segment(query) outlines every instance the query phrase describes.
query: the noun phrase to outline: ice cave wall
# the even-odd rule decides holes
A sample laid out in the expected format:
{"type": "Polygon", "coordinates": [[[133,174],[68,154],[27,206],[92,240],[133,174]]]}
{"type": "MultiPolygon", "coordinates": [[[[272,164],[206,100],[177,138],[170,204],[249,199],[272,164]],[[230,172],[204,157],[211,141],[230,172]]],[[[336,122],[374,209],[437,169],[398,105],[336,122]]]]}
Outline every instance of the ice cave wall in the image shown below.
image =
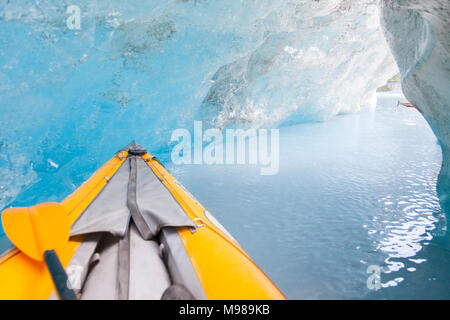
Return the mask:
{"type": "Polygon", "coordinates": [[[392,56],[388,50],[379,23],[379,9],[377,1],[357,0],[331,0],[327,1],[291,1],[277,2],[277,6],[250,22],[258,27],[256,32],[264,35],[254,49],[241,55],[230,63],[225,64],[212,76],[212,84],[203,102],[201,111],[204,120],[210,121],[213,126],[224,127],[229,125],[248,126],[278,126],[313,121],[325,121],[338,114],[359,111],[361,107],[374,107],[376,101],[375,90],[397,71],[392,56]]]}
{"type": "Polygon", "coordinates": [[[443,155],[443,163],[438,179],[437,190],[444,211],[448,214],[450,209],[450,74],[450,2],[446,0],[383,0],[381,4],[382,10],[382,24],[386,38],[391,48],[399,68],[402,78],[402,88],[405,95],[421,112],[432,128],[440,143],[443,155]]]}
{"type": "Polygon", "coordinates": [[[308,121],[322,121],[340,113],[355,112],[365,105],[374,106],[375,89],[395,73],[395,64],[379,25],[379,8],[377,0],[332,0],[322,1],[300,0],[200,0],[134,1],[48,0],[0,1],[0,207],[10,204],[23,205],[44,201],[61,199],[83,181],[116,150],[134,139],[159,156],[169,149],[170,134],[174,128],[192,128],[193,120],[202,119],[215,126],[277,126],[308,121]],[[81,8],[81,30],[69,30],[66,24],[68,6],[75,4],[81,8]]]}

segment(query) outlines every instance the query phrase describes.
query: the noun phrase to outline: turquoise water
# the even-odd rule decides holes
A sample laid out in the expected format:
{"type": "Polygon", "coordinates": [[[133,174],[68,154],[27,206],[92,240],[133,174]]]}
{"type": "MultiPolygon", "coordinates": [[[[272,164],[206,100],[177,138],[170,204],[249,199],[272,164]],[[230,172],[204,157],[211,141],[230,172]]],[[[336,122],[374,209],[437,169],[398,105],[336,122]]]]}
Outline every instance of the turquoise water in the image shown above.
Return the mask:
{"type": "Polygon", "coordinates": [[[450,298],[450,255],[445,216],[442,212],[435,191],[435,184],[441,161],[440,149],[433,134],[427,124],[415,109],[395,107],[399,96],[386,95],[378,99],[379,106],[376,111],[364,111],[359,114],[340,116],[328,122],[304,124],[280,129],[280,172],[274,176],[260,176],[258,166],[169,165],[169,169],[224,225],[235,237],[249,254],[290,299],[352,298],[379,299],[450,298]],[[381,269],[381,289],[377,291],[369,290],[365,282],[370,275],[366,272],[368,265],[378,265],[381,269]]]}

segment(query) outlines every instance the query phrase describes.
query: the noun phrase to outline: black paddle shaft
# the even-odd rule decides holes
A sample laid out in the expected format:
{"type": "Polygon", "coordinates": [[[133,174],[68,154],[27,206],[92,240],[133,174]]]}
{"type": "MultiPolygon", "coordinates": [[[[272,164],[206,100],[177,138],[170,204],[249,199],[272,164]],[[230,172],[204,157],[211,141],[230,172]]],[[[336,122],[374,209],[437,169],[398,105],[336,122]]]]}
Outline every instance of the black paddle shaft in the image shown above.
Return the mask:
{"type": "Polygon", "coordinates": [[[68,283],[68,277],[55,251],[53,250],[48,250],[44,252],[44,259],[48,268],[52,278],[58,294],[61,300],[78,300],[73,289],[69,288],[68,283]]]}

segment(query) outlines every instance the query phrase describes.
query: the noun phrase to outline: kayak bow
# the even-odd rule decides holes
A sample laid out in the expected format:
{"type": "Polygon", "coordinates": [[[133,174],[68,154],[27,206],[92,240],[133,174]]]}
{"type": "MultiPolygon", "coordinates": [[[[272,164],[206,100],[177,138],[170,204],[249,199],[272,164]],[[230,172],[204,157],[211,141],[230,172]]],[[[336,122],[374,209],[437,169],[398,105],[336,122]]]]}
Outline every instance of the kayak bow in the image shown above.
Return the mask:
{"type": "MultiPolygon", "coordinates": [[[[68,285],[82,299],[286,299],[272,282],[249,257],[236,241],[198,201],[168,172],[158,160],[134,142],[119,151],[83,184],[59,204],[65,213],[70,227],[70,238],[57,249],[58,256],[69,277],[68,285]]],[[[17,247],[0,258],[0,299],[56,299],[54,283],[44,261],[31,259],[11,235],[6,234],[17,247]]],[[[3,214],[12,213],[20,208],[6,209],[3,214]]]]}

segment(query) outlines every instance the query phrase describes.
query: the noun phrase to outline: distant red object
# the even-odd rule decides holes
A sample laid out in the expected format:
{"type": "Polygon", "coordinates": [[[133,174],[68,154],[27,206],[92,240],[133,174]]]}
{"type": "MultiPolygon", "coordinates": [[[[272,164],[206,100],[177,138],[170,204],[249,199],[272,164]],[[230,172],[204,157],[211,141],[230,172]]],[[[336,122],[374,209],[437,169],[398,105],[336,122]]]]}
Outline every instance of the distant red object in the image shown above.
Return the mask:
{"type": "Polygon", "coordinates": [[[397,106],[402,105],[406,107],[413,107],[415,106],[411,103],[407,101],[406,102],[398,101],[398,102],[397,106]]]}

